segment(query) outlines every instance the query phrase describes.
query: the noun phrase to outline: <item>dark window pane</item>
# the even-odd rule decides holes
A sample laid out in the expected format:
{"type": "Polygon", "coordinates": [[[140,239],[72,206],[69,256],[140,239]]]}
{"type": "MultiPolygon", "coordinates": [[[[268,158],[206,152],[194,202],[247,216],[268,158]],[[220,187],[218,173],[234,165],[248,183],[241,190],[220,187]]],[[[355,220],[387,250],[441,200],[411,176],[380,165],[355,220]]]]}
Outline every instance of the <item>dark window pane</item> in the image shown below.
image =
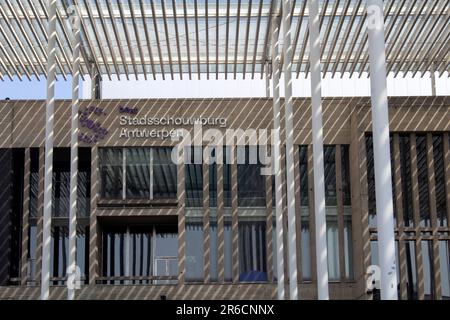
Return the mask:
{"type": "Polygon", "coordinates": [[[416,262],[416,258],[415,241],[405,241],[405,245],[407,273],[407,284],[408,300],[418,300],[417,291],[417,275],[416,262]]]}
{"type": "MultiPolygon", "coordinates": [[[[54,279],[50,282],[54,285],[63,285],[66,283],[65,279],[60,279],[65,277],[67,272],[69,256],[69,228],[65,226],[57,226],[52,227],[51,238],[51,275],[54,279]]],[[[82,281],[87,281],[88,264],[89,234],[89,227],[78,227],[76,237],[76,263],[80,270],[80,276],[82,281]]],[[[35,244],[32,245],[35,249],[35,244]]]]}
{"type": "Polygon", "coordinates": [[[263,167],[259,158],[258,150],[259,148],[255,146],[237,147],[238,152],[237,176],[238,184],[238,205],[241,207],[261,207],[265,206],[265,176],[260,174],[263,167]]]}
{"type": "Polygon", "coordinates": [[[210,277],[211,281],[218,281],[218,239],[217,226],[217,222],[211,222],[210,225],[210,277]]]}
{"type": "Polygon", "coordinates": [[[123,180],[123,171],[122,167],[123,163],[122,154],[122,149],[114,148],[100,148],[99,151],[100,177],[101,182],[100,187],[100,193],[102,198],[107,199],[122,199],[123,180]]]}
{"type": "Polygon", "coordinates": [[[327,216],[326,226],[327,230],[327,248],[328,268],[329,280],[334,281],[339,280],[340,276],[339,253],[338,228],[337,217],[333,216],[327,216]]]}
{"type": "Polygon", "coordinates": [[[345,275],[346,279],[353,280],[354,276],[353,269],[353,250],[352,223],[351,216],[344,216],[344,246],[345,268],[345,275]]]}
{"type": "Polygon", "coordinates": [[[448,227],[447,214],[446,197],[444,164],[443,149],[443,140],[442,135],[433,135],[433,151],[434,161],[435,183],[436,208],[438,221],[438,225],[442,227],[448,227]]]}
{"type": "Polygon", "coordinates": [[[224,226],[224,277],[225,281],[230,282],[232,281],[232,241],[231,222],[229,221],[225,221],[224,226]]]}
{"type": "Polygon", "coordinates": [[[126,199],[150,199],[150,149],[146,148],[126,148],[126,199]]]}
{"type": "Polygon", "coordinates": [[[440,264],[441,280],[442,296],[443,300],[450,300],[450,245],[449,247],[450,241],[439,241],[439,260],[440,264]]]}
{"type": "Polygon", "coordinates": [[[53,156],[53,185],[52,194],[53,198],[52,207],[52,216],[57,217],[69,217],[69,208],[70,186],[70,148],[55,148],[53,156]]]}
{"type": "Polygon", "coordinates": [[[403,204],[403,212],[404,224],[407,228],[414,225],[413,219],[412,198],[411,164],[410,141],[409,135],[401,135],[400,138],[400,151],[401,173],[402,186],[403,204]]]}
{"type": "Polygon", "coordinates": [[[186,223],[186,239],[185,237],[186,244],[186,281],[203,281],[203,255],[204,251],[203,246],[203,229],[201,223],[186,223]]]}
{"type": "Polygon", "coordinates": [[[329,146],[324,146],[324,156],[325,190],[325,196],[326,206],[336,206],[337,202],[336,201],[336,173],[335,156],[335,152],[336,146],[327,145],[329,146]]]}
{"type": "Polygon", "coordinates": [[[376,227],[377,224],[376,219],[376,210],[375,187],[375,177],[374,166],[373,143],[373,139],[372,135],[366,135],[366,159],[367,173],[368,195],[368,200],[369,222],[369,227],[376,227]]]}
{"type": "Polygon", "coordinates": [[[240,272],[239,281],[267,281],[266,256],[266,238],[265,234],[266,227],[265,222],[259,221],[239,221],[239,266],[240,272]]]}
{"type": "Polygon", "coordinates": [[[30,217],[34,218],[37,217],[38,205],[39,181],[39,148],[30,148],[30,157],[31,161],[30,166],[30,196],[29,211],[30,217]]]}
{"type": "Polygon", "coordinates": [[[309,228],[309,221],[307,217],[302,217],[301,228],[301,250],[302,276],[302,280],[306,281],[310,281],[312,279],[311,260],[311,236],[309,228]]]}
{"type": "Polygon", "coordinates": [[[159,147],[157,148],[152,148],[153,158],[153,199],[173,199],[177,197],[177,166],[172,162],[171,156],[172,148],[167,148],[159,147]]]}
{"type": "Polygon", "coordinates": [[[302,206],[308,206],[309,204],[308,181],[308,146],[304,145],[303,145],[299,147],[299,158],[300,166],[299,164],[300,174],[300,201],[302,206]]]}
{"type": "Polygon", "coordinates": [[[434,300],[435,298],[434,291],[435,293],[434,273],[433,256],[433,252],[432,241],[421,240],[423,271],[424,277],[424,281],[425,299],[434,300]]]}
{"type": "Polygon", "coordinates": [[[417,135],[416,138],[417,162],[418,180],[419,194],[420,226],[427,227],[431,226],[429,206],[429,199],[428,176],[427,151],[427,140],[425,135],[417,135]]]}
{"type": "Polygon", "coordinates": [[[347,145],[341,145],[341,153],[342,181],[342,185],[343,205],[347,206],[351,205],[351,199],[350,178],[350,172],[349,165],[350,167],[349,150],[349,146],[347,145]]]}
{"type": "Polygon", "coordinates": [[[185,179],[186,201],[186,207],[203,207],[202,199],[203,201],[203,168],[201,163],[195,163],[197,159],[202,159],[202,149],[203,148],[199,147],[191,148],[185,148],[185,179]]]}

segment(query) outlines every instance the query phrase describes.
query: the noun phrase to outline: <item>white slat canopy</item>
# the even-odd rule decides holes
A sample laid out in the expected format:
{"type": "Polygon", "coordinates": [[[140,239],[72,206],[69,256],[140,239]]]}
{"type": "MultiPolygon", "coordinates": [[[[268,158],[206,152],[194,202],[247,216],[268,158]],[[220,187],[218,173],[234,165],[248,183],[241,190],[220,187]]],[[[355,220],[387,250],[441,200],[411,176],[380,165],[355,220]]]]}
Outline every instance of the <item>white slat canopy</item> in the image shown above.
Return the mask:
{"type": "MultiPolygon", "coordinates": [[[[81,74],[86,75],[95,72],[110,78],[117,74],[121,80],[142,75],[147,79],[154,79],[158,74],[167,80],[175,77],[190,78],[194,74],[207,78],[218,78],[220,72],[231,79],[240,74],[244,77],[263,77],[271,58],[270,24],[275,16],[281,16],[281,1],[255,0],[235,0],[231,1],[207,0],[57,0],[57,75],[65,79],[71,72],[71,58],[72,54],[71,33],[67,10],[68,6],[75,5],[82,20],[81,74]]],[[[404,76],[409,72],[423,76],[427,71],[436,70],[441,77],[449,68],[450,0],[384,0],[387,71],[395,76],[404,76]]],[[[13,79],[15,75],[21,80],[45,75],[48,14],[45,0],[1,0],[0,5],[0,79],[13,79]]],[[[369,70],[368,43],[365,0],[320,0],[319,7],[322,46],[321,59],[323,74],[331,73],[333,77],[347,73],[351,76],[360,76],[369,70]]],[[[293,73],[295,77],[308,75],[310,70],[309,59],[308,1],[294,0],[292,13],[293,73]]]]}

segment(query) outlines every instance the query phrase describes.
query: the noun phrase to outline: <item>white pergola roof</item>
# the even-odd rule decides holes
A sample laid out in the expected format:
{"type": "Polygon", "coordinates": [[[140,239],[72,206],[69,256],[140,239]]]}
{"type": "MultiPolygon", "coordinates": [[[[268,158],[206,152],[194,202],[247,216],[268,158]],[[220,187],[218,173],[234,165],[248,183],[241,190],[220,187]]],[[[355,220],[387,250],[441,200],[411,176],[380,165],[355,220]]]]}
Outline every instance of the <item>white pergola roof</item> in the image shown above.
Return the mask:
{"type": "MultiPolygon", "coordinates": [[[[281,1],[255,0],[242,1],[174,0],[151,1],[147,0],[57,0],[57,74],[65,79],[71,74],[72,34],[67,12],[68,5],[75,4],[82,19],[82,57],[81,70],[83,75],[95,72],[109,78],[118,74],[120,79],[142,76],[153,80],[159,74],[167,80],[176,77],[189,78],[194,74],[207,78],[218,78],[220,72],[232,80],[240,73],[244,77],[263,77],[271,59],[270,44],[271,24],[278,20],[273,18],[281,15],[281,1]]],[[[387,71],[395,76],[405,75],[409,72],[423,76],[425,72],[435,70],[440,75],[449,70],[450,0],[384,0],[387,71]]],[[[0,79],[17,77],[21,80],[46,76],[47,26],[47,0],[0,0],[0,79]]],[[[321,61],[324,74],[360,76],[369,70],[368,43],[365,0],[320,0],[320,9],[322,50],[321,61]]],[[[292,12],[293,72],[296,77],[309,75],[309,53],[308,6],[306,0],[293,1],[292,12]]]]}

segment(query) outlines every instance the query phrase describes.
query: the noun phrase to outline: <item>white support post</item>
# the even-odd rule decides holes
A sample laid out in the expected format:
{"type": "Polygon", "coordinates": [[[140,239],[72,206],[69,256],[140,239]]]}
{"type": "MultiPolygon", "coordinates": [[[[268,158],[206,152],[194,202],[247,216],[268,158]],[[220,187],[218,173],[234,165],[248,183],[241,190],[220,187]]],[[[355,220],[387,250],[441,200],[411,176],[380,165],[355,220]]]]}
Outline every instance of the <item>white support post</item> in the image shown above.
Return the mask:
{"type": "Polygon", "coordinates": [[[276,252],[277,274],[277,295],[279,300],[284,300],[285,298],[284,256],[284,237],[283,214],[282,181],[280,143],[280,120],[281,116],[280,111],[280,86],[279,88],[280,70],[279,63],[281,58],[279,52],[279,21],[274,21],[272,32],[272,75],[273,97],[274,128],[273,139],[273,153],[275,184],[275,207],[276,229],[276,252]]]}
{"type": "Polygon", "coordinates": [[[369,20],[368,28],[369,42],[370,74],[373,129],[373,141],[375,176],[375,185],[377,216],[378,238],[378,251],[381,274],[380,285],[381,283],[381,300],[397,300],[397,282],[396,269],[393,203],[391,176],[389,125],[387,91],[385,45],[383,7],[383,0],[367,0],[367,12],[369,20]]]}
{"type": "Polygon", "coordinates": [[[285,122],[286,144],[286,171],[287,193],[288,229],[288,260],[289,278],[290,300],[298,300],[297,268],[296,247],[297,247],[296,230],[295,203],[294,157],[293,111],[292,92],[292,57],[291,26],[291,13],[292,1],[288,0],[283,0],[282,16],[284,44],[283,51],[284,62],[283,65],[285,93],[285,122]]]}
{"type": "Polygon", "coordinates": [[[46,111],[45,144],[45,163],[44,186],[43,230],[42,253],[41,286],[41,300],[49,300],[50,267],[51,224],[52,206],[52,186],[53,164],[53,151],[54,129],[54,106],[55,86],[56,70],[55,55],[56,49],[55,45],[56,39],[56,0],[48,0],[48,13],[49,17],[48,28],[48,44],[47,53],[48,57],[47,64],[47,88],[46,111]]]}
{"type": "Polygon", "coordinates": [[[70,179],[70,197],[69,220],[69,257],[67,274],[68,278],[67,284],[68,288],[67,300],[74,300],[75,296],[76,282],[79,281],[78,276],[76,258],[76,240],[77,218],[77,197],[78,157],[78,125],[79,103],[80,47],[81,40],[80,33],[80,22],[75,9],[72,13],[73,20],[72,23],[73,39],[72,76],[72,97],[71,120],[71,134],[70,179]]]}
{"type": "Polygon", "coordinates": [[[327,249],[326,226],[324,165],[323,150],[323,132],[321,94],[321,72],[320,59],[321,55],[320,34],[320,27],[318,9],[319,5],[317,0],[310,0],[309,3],[310,54],[311,76],[312,123],[313,150],[314,190],[316,256],[317,272],[318,300],[329,300],[327,249]]]}
{"type": "Polygon", "coordinates": [[[435,63],[433,62],[432,61],[431,66],[430,74],[431,82],[432,96],[436,96],[437,92],[436,91],[436,74],[435,63]]]}
{"type": "Polygon", "coordinates": [[[266,62],[265,67],[265,80],[266,98],[270,98],[270,86],[269,69],[269,64],[270,63],[266,62]]]}

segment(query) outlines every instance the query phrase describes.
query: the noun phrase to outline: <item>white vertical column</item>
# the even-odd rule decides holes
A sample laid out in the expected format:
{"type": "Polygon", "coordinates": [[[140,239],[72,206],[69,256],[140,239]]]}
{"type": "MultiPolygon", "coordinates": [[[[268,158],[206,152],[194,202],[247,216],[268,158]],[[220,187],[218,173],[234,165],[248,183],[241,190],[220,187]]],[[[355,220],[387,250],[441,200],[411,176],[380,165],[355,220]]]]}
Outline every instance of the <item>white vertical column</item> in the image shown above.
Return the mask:
{"type": "Polygon", "coordinates": [[[44,186],[43,230],[42,253],[41,288],[41,299],[46,301],[49,297],[50,271],[50,255],[51,233],[52,196],[53,155],[54,125],[54,105],[56,69],[55,57],[56,27],[56,0],[48,0],[48,13],[49,17],[48,28],[48,44],[47,53],[48,57],[47,64],[47,88],[46,111],[45,144],[45,163],[44,186]]]}
{"type": "Polygon", "coordinates": [[[431,64],[430,76],[431,82],[432,96],[436,96],[436,76],[435,71],[436,73],[435,64],[433,61],[431,64]]]}
{"type": "Polygon", "coordinates": [[[381,300],[397,300],[397,284],[395,250],[395,242],[391,174],[389,127],[386,70],[385,44],[384,31],[383,0],[367,0],[367,12],[369,20],[368,28],[369,42],[370,72],[373,129],[373,141],[375,176],[375,184],[378,232],[378,250],[381,273],[381,300]]]}
{"type": "Polygon", "coordinates": [[[284,262],[284,238],[283,215],[282,182],[281,162],[280,143],[280,120],[281,116],[280,111],[280,94],[279,89],[280,69],[279,64],[280,60],[279,47],[279,20],[274,18],[272,33],[272,75],[273,97],[274,128],[273,139],[273,153],[275,184],[275,205],[276,227],[276,252],[277,274],[277,295],[279,300],[285,300],[285,293],[284,262]]]}
{"type": "Polygon", "coordinates": [[[320,27],[318,9],[318,0],[310,0],[309,3],[310,55],[311,75],[312,122],[313,151],[314,193],[316,255],[317,273],[318,299],[323,300],[329,299],[328,280],[327,244],[326,233],[325,191],[323,148],[323,132],[321,94],[321,71],[320,60],[321,56],[320,35],[320,27]]]}
{"type": "Polygon", "coordinates": [[[284,43],[283,53],[284,61],[283,65],[285,94],[285,123],[286,145],[286,170],[287,192],[288,228],[288,257],[290,300],[298,300],[297,270],[296,247],[296,233],[295,200],[294,160],[293,122],[292,89],[292,55],[291,28],[291,11],[292,1],[287,0],[283,0],[282,16],[284,43]]]}
{"type": "Polygon", "coordinates": [[[72,301],[75,297],[75,287],[77,279],[76,248],[77,209],[77,190],[78,162],[78,125],[79,103],[79,81],[80,59],[80,44],[81,40],[80,33],[80,22],[76,10],[72,10],[72,16],[73,48],[72,65],[72,97],[71,120],[71,143],[70,170],[71,174],[70,179],[70,197],[69,220],[69,247],[68,268],[67,273],[68,279],[67,283],[68,289],[68,294],[67,299],[72,301]]]}
{"type": "Polygon", "coordinates": [[[265,69],[265,81],[266,87],[265,85],[266,92],[266,98],[270,98],[270,86],[269,69],[269,64],[270,63],[266,62],[265,69]]]}

